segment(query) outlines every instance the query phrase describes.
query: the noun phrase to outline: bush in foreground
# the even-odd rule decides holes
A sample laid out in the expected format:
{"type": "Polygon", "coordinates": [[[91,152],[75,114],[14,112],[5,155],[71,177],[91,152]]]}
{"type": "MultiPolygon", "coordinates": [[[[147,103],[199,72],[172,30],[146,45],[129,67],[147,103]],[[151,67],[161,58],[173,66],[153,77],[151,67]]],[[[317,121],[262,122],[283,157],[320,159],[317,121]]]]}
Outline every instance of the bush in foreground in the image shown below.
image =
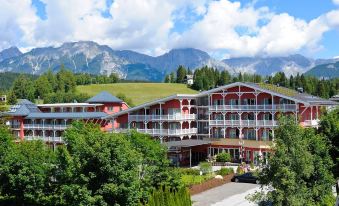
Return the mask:
{"type": "Polygon", "coordinates": [[[127,134],[112,134],[102,132],[97,125],[76,122],[64,133],[66,145],[58,147],[54,153],[47,145],[39,141],[32,141],[15,144],[9,132],[0,126],[0,205],[98,205],[126,205],[131,206],[146,202],[153,190],[164,187],[174,191],[182,186],[180,176],[169,167],[166,148],[147,135],[134,132],[127,134]]]}
{"type": "Polygon", "coordinates": [[[334,197],[332,193],[332,186],[335,182],[331,172],[333,163],[329,154],[329,148],[325,138],[315,133],[314,128],[302,128],[292,119],[288,119],[285,117],[281,119],[279,128],[276,130],[275,143],[273,149],[274,155],[269,158],[267,166],[263,168],[259,175],[260,184],[270,187],[270,191],[262,191],[253,195],[252,200],[258,201],[267,200],[273,203],[273,205],[306,205],[310,206],[327,205],[334,205],[334,197]]]}
{"type": "Polygon", "coordinates": [[[231,160],[231,155],[229,153],[223,152],[219,154],[218,154],[216,158],[216,161],[219,162],[230,162],[231,160]]]}
{"type": "Polygon", "coordinates": [[[231,168],[222,168],[215,173],[218,175],[224,176],[227,175],[234,173],[233,169],[231,168]]]}
{"type": "Polygon", "coordinates": [[[148,202],[145,206],[190,206],[192,205],[191,198],[189,192],[186,188],[181,188],[178,190],[171,190],[168,188],[160,188],[162,189],[155,190],[150,197],[148,202]]]}

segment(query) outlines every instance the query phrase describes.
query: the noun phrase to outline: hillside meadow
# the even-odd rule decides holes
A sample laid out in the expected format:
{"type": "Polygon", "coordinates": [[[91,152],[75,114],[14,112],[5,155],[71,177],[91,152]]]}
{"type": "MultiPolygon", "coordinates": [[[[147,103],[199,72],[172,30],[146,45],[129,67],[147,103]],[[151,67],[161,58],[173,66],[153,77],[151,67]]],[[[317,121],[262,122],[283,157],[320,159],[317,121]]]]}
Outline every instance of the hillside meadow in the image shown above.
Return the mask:
{"type": "Polygon", "coordinates": [[[125,95],[126,97],[131,99],[135,105],[137,105],[161,98],[171,95],[176,94],[194,94],[198,92],[189,88],[184,84],[168,83],[116,83],[114,84],[103,84],[81,85],[76,88],[78,92],[86,93],[91,96],[94,96],[102,91],[106,91],[114,95],[121,93],[125,95]]]}

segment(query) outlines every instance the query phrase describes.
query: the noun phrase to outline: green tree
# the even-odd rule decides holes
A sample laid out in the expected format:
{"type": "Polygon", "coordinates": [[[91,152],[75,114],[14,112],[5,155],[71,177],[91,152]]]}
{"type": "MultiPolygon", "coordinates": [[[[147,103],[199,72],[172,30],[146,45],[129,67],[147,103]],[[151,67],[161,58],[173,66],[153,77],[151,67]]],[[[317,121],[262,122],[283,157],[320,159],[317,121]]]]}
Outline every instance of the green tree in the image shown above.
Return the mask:
{"type": "Polygon", "coordinates": [[[224,70],[220,73],[220,78],[218,82],[218,85],[224,85],[230,83],[231,79],[231,76],[228,71],[224,70]]]}
{"type": "Polygon", "coordinates": [[[333,199],[331,187],[335,183],[331,173],[332,161],[328,153],[328,146],[325,140],[322,136],[315,134],[314,129],[302,129],[293,119],[281,118],[279,127],[276,131],[275,144],[272,149],[274,154],[269,160],[267,166],[263,168],[262,172],[259,177],[260,181],[263,186],[269,186],[273,189],[265,193],[257,193],[251,197],[255,200],[260,200],[267,199],[273,202],[273,205],[329,205],[333,199]]]}
{"type": "Polygon", "coordinates": [[[170,81],[171,83],[175,83],[176,81],[175,74],[173,71],[170,75],[170,81]]]}
{"type": "Polygon", "coordinates": [[[339,176],[339,117],[339,108],[336,108],[336,109],[324,115],[323,116],[320,122],[319,133],[323,135],[329,141],[330,145],[330,154],[334,163],[335,163],[335,166],[333,170],[334,175],[337,179],[339,176]]]}
{"type": "Polygon", "coordinates": [[[52,71],[49,69],[44,75],[46,76],[51,86],[53,91],[56,92],[57,90],[58,85],[56,77],[56,75],[54,75],[52,71]]]}
{"type": "MultiPolygon", "coordinates": [[[[53,188],[50,180],[51,180],[54,168],[55,168],[54,161],[55,160],[53,151],[49,149],[45,143],[38,141],[33,141],[31,142],[22,142],[19,144],[11,144],[7,142],[5,145],[9,148],[4,148],[3,143],[2,142],[0,151],[6,151],[1,155],[0,164],[0,201],[2,205],[40,205],[47,204],[53,197],[53,188]]],[[[3,141],[8,141],[8,137],[4,139],[2,136],[2,141],[3,141]]]]}
{"type": "Polygon", "coordinates": [[[124,134],[106,133],[101,131],[98,125],[75,122],[72,127],[67,130],[65,134],[65,138],[66,145],[58,147],[57,152],[57,159],[55,177],[57,183],[55,191],[56,191],[56,205],[137,205],[140,201],[144,202],[148,197],[152,190],[163,185],[175,189],[180,182],[178,177],[174,177],[170,171],[169,164],[166,155],[166,149],[158,142],[152,140],[150,136],[133,132],[129,134],[124,134]]]}
{"type": "Polygon", "coordinates": [[[132,100],[133,99],[131,99],[127,97],[126,96],[126,95],[122,93],[119,93],[115,96],[118,98],[122,100],[126,103],[127,103],[128,106],[131,107],[135,106],[132,100]]]}
{"type": "Polygon", "coordinates": [[[14,81],[12,90],[17,98],[22,99],[27,99],[31,101],[34,101],[35,97],[35,89],[33,81],[27,77],[23,74],[22,74],[14,81]]]}
{"type": "Polygon", "coordinates": [[[171,83],[171,76],[170,75],[166,75],[165,78],[164,82],[167,83],[171,83]]]}
{"type": "Polygon", "coordinates": [[[117,83],[119,80],[118,76],[114,73],[111,73],[109,77],[109,83],[117,83]]]}
{"type": "Polygon", "coordinates": [[[37,79],[35,81],[35,92],[36,92],[35,96],[43,99],[46,95],[53,92],[53,90],[52,86],[49,81],[47,76],[46,75],[42,75],[37,79]]]}
{"type": "Polygon", "coordinates": [[[60,70],[59,71],[56,75],[57,83],[57,91],[63,92],[68,93],[66,92],[70,92],[74,93],[76,88],[76,80],[73,73],[70,71],[65,69],[64,65],[62,65],[60,70]]]}
{"type": "Polygon", "coordinates": [[[231,155],[228,153],[224,152],[219,154],[218,154],[216,158],[216,161],[219,162],[230,162],[231,160],[231,155]]]}
{"type": "Polygon", "coordinates": [[[187,71],[186,68],[185,68],[181,65],[180,65],[177,70],[176,81],[178,83],[183,83],[186,75],[187,75],[187,71]]]}
{"type": "Polygon", "coordinates": [[[17,102],[17,98],[14,92],[12,91],[14,90],[10,90],[7,96],[7,104],[11,105],[15,105],[17,102]]]}

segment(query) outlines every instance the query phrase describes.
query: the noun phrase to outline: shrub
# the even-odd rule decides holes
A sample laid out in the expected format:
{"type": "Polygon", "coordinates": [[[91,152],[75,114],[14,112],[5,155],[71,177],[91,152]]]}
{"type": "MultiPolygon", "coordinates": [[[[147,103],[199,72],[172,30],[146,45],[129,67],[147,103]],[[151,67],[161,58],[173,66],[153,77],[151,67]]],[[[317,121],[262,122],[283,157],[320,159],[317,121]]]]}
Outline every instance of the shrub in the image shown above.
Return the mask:
{"type": "Polygon", "coordinates": [[[216,161],[219,162],[230,162],[231,160],[231,155],[228,153],[224,152],[219,154],[218,154],[216,158],[216,161]]]}
{"type": "Polygon", "coordinates": [[[188,189],[184,187],[183,187],[178,190],[171,190],[168,188],[161,188],[157,190],[153,191],[153,193],[149,198],[148,202],[145,206],[160,206],[158,205],[165,206],[191,206],[192,204],[190,195],[188,189]]]}
{"type": "Polygon", "coordinates": [[[203,182],[209,178],[206,176],[202,176],[198,175],[200,176],[192,175],[182,175],[182,183],[183,181],[184,185],[189,186],[202,183],[203,182]]]}
{"type": "Polygon", "coordinates": [[[188,168],[182,168],[181,170],[180,168],[180,173],[184,175],[200,175],[200,171],[198,169],[188,168]]]}
{"type": "Polygon", "coordinates": [[[238,175],[239,174],[243,174],[244,173],[244,169],[243,171],[242,167],[238,166],[236,171],[238,175]]]}
{"type": "Polygon", "coordinates": [[[207,162],[201,162],[199,165],[200,170],[204,173],[202,174],[207,174],[212,172],[212,167],[211,163],[207,162]]]}
{"type": "Polygon", "coordinates": [[[224,176],[230,174],[234,173],[233,172],[233,169],[231,168],[222,168],[216,172],[218,176],[219,175],[224,176]]]}

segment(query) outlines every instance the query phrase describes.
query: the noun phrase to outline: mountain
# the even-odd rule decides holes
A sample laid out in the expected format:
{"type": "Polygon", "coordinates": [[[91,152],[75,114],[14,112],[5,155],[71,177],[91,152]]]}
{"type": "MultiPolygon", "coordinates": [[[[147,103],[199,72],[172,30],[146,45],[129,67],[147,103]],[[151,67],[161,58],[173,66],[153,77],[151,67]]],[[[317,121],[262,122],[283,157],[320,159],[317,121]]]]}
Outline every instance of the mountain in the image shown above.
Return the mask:
{"type": "Polygon", "coordinates": [[[263,75],[271,75],[277,72],[281,71],[285,72],[288,76],[292,74],[303,73],[317,64],[313,59],[310,59],[298,54],[295,55],[291,55],[286,57],[274,57],[260,58],[252,57],[236,58],[226,59],[222,61],[234,70],[234,72],[240,72],[255,73],[263,75]]]}
{"type": "Polygon", "coordinates": [[[195,49],[174,49],[163,55],[156,57],[150,56],[136,52],[127,50],[114,50],[107,46],[98,44],[90,41],[64,43],[59,47],[50,47],[36,48],[26,53],[8,58],[0,62],[0,72],[13,72],[35,74],[41,74],[50,68],[53,72],[59,70],[62,64],[76,73],[81,73],[101,74],[108,75],[112,73],[117,74],[120,78],[134,80],[158,81],[162,81],[165,75],[175,70],[180,64],[193,69],[207,65],[222,69],[226,68],[226,64],[213,59],[205,52],[195,49]]]}
{"type": "Polygon", "coordinates": [[[60,47],[53,47],[35,48],[28,52],[21,55],[6,59],[0,62],[0,71],[4,72],[8,71],[13,72],[35,74],[41,74],[50,69],[55,72],[60,69],[60,66],[63,65],[76,73],[80,73],[103,74],[108,75],[112,73],[116,74],[121,78],[125,79],[127,76],[131,76],[141,70],[145,71],[146,70],[154,75],[150,75],[147,73],[139,73],[140,79],[156,81],[161,81],[164,75],[153,68],[139,65],[135,67],[127,66],[131,64],[127,58],[119,57],[114,50],[107,46],[97,44],[97,43],[89,41],[82,41],[80,42],[63,43],[60,47]]]}
{"type": "Polygon", "coordinates": [[[16,47],[11,47],[9,48],[4,50],[0,52],[0,62],[6,59],[13,58],[11,57],[16,57],[22,54],[20,50],[16,47]]]}
{"type": "Polygon", "coordinates": [[[160,68],[165,71],[170,72],[176,70],[179,65],[183,65],[186,67],[193,69],[201,67],[206,66],[214,67],[220,69],[228,69],[227,65],[210,57],[206,52],[197,49],[189,48],[185,48],[181,49],[174,49],[160,56],[156,57],[155,61],[151,63],[152,66],[156,68],[160,68]]]}
{"type": "Polygon", "coordinates": [[[91,41],[81,41],[77,42],[70,42],[62,44],[60,47],[48,47],[36,48],[26,53],[22,53],[15,47],[10,48],[0,52],[0,72],[11,72],[35,74],[39,75],[50,69],[55,72],[59,70],[62,65],[76,73],[87,73],[108,75],[112,73],[116,74],[121,78],[129,80],[160,81],[164,79],[165,75],[176,70],[180,64],[193,70],[200,67],[207,66],[217,68],[220,70],[228,70],[231,74],[240,72],[255,73],[262,75],[270,75],[283,70],[287,75],[305,72],[317,65],[334,63],[335,59],[310,59],[298,54],[285,57],[253,57],[231,58],[220,61],[213,58],[207,53],[198,49],[190,48],[173,49],[162,55],[155,57],[129,50],[115,50],[105,45],[100,45],[91,41]]]}
{"type": "Polygon", "coordinates": [[[339,77],[339,61],[335,62],[337,63],[330,63],[318,65],[306,72],[305,75],[308,75],[320,78],[324,78],[327,79],[331,78],[335,78],[339,77]]]}

